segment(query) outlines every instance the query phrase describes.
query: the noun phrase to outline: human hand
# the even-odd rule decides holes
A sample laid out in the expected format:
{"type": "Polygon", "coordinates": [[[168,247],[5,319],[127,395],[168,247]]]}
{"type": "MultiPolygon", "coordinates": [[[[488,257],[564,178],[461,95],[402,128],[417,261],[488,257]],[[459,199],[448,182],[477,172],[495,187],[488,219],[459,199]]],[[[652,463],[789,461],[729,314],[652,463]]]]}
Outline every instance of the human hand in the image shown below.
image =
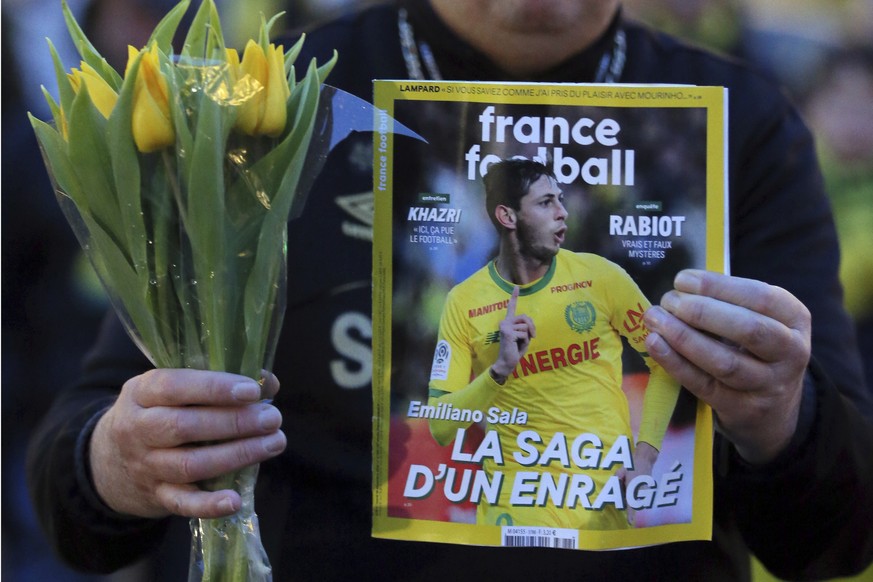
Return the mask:
{"type": "Polygon", "coordinates": [[[500,343],[497,361],[492,365],[492,369],[499,378],[505,379],[512,373],[520,360],[526,352],[532,338],[537,334],[534,323],[530,317],[524,314],[516,315],[519,287],[515,285],[508,303],[506,317],[500,322],[500,343]]]}
{"type": "Polygon", "coordinates": [[[659,306],[651,307],[643,318],[650,333],[645,340],[648,353],[669,373],[696,396],[709,404],[715,413],[718,429],[733,443],[742,457],[750,463],[764,463],[774,458],[790,441],[796,428],[805,371],[810,358],[811,342],[811,316],[805,306],[789,292],[762,282],[697,270],[686,270],[679,273],[674,282],[675,289],[665,294],[659,306]]]}
{"type": "Polygon", "coordinates": [[[232,490],[210,492],[199,489],[198,482],[241,469],[276,456],[286,447],[286,437],[279,429],[282,419],[278,409],[261,399],[274,397],[279,387],[278,380],[270,373],[265,379],[263,388],[251,378],[233,374],[185,369],[174,370],[157,369],[133,378],[125,383],[117,400],[98,422],[91,437],[89,458],[95,489],[106,504],[117,512],[143,517],[154,518],[175,514],[190,517],[214,518],[232,514],[240,509],[241,497],[232,490]]]}

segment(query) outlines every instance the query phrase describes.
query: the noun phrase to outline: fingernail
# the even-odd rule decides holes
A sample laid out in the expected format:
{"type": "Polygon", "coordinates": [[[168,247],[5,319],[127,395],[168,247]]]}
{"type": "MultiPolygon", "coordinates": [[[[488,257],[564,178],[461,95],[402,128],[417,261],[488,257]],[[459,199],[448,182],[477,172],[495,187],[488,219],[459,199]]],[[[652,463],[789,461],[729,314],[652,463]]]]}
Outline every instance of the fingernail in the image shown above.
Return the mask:
{"type": "Polygon", "coordinates": [[[663,314],[661,308],[656,306],[649,308],[644,315],[644,321],[645,325],[649,328],[657,327],[661,325],[663,321],[663,314]]]}
{"type": "Polygon", "coordinates": [[[228,497],[224,497],[218,504],[218,508],[222,513],[227,514],[231,514],[237,511],[232,500],[228,497]]]}
{"type": "Polygon", "coordinates": [[[270,398],[274,396],[280,388],[280,384],[276,376],[267,370],[262,370],[261,376],[259,382],[262,392],[262,397],[270,398]]]}
{"type": "Polygon", "coordinates": [[[258,417],[259,426],[260,426],[262,430],[270,430],[270,431],[278,429],[281,425],[282,419],[281,414],[274,406],[268,406],[263,410],[261,411],[258,417]]]}
{"type": "Polygon", "coordinates": [[[668,311],[674,311],[678,308],[679,304],[679,298],[677,293],[670,291],[665,294],[662,298],[661,302],[661,306],[668,311]]]}
{"type": "Polygon", "coordinates": [[[261,390],[259,385],[253,381],[246,381],[236,384],[232,389],[232,395],[235,400],[249,402],[255,401],[259,399],[261,390]]]}
{"type": "Polygon", "coordinates": [[[285,437],[281,430],[271,435],[264,437],[263,442],[264,447],[267,452],[273,454],[283,451],[285,447],[285,437]]]}
{"type": "Polygon", "coordinates": [[[693,269],[687,269],[679,272],[674,279],[674,286],[678,289],[691,292],[699,292],[701,284],[701,279],[702,275],[701,271],[693,269]]]}
{"type": "Polygon", "coordinates": [[[663,357],[670,353],[670,347],[658,333],[651,333],[647,336],[645,341],[648,352],[653,355],[663,357]]]}

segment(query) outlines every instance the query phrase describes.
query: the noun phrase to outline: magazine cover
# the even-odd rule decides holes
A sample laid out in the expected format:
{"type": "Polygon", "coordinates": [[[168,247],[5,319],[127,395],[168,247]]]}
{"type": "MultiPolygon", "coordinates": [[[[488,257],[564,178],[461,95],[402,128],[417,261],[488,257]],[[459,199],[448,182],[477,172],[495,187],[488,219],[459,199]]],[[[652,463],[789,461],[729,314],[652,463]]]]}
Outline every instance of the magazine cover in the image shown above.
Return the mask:
{"type": "Polygon", "coordinates": [[[384,81],[375,81],[374,185],[375,205],[373,336],[374,372],[373,535],[382,538],[511,547],[529,546],[597,550],[712,538],[712,418],[710,409],[681,388],[646,352],[643,312],[671,288],[674,276],[685,267],[726,272],[726,89],[719,87],[384,81]],[[391,134],[392,119],[412,129],[421,139],[391,134]]]}

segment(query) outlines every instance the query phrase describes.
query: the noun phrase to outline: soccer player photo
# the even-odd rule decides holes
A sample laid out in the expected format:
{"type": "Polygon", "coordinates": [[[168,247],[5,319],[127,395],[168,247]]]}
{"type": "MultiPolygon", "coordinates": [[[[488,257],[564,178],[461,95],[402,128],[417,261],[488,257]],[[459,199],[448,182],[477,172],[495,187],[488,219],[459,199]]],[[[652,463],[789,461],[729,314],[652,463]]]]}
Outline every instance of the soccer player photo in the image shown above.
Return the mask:
{"type": "MultiPolygon", "coordinates": [[[[571,496],[557,503],[552,499],[517,504],[515,488],[504,486],[494,504],[485,499],[478,505],[477,524],[554,526],[575,529],[621,529],[634,519],[614,503],[595,509],[588,500],[591,492],[604,490],[610,478],[617,485],[636,473],[650,475],[676,402],[680,386],[646,355],[643,341],[647,330],[638,320],[650,303],[622,267],[593,254],[577,253],[560,249],[568,227],[562,193],[551,170],[542,162],[525,159],[507,159],[489,165],[484,179],[486,208],[499,234],[499,253],[487,265],[451,290],[446,300],[429,385],[429,405],[460,410],[498,411],[496,421],[486,425],[499,439],[500,458],[485,457],[482,465],[491,480],[499,472],[507,483],[517,483],[533,467],[539,467],[538,482],[570,482],[571,496]],[[627,398],[622,390],[622,336],[639,353],[649,369],[638,442],[634,443],[627,398]],[[503,411],[510,412],[509,422],[501,422],[503,411]]],[[[472,423],[449,419],[430,418],[430,430],[439,444],[448,445],[472,423]]]]}

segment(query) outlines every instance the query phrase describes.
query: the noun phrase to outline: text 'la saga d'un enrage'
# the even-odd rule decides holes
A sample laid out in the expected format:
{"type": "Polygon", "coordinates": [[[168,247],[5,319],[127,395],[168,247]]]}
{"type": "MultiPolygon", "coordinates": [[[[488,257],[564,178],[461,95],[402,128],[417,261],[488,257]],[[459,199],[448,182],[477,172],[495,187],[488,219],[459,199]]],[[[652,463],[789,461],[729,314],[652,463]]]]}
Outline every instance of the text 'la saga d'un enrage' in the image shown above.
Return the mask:
{"type": "MultiPolygon", "coordinates": [[[[529,507],[549,505],[567,509],[602,510],[608,505],[620,510],[628,509],[639,510],[675,506],[679,501],[685,479],[681,464],[676,463],[658,478],[643,473],[624,483],[618,475],[620,467],[633,472],[632,444],[627,436],[621,435],[608,447],[596,434],[588,433],[570,436],[558,431],[547,442],[535,430],[523,430],[517,435],[514,451],[507,457],[497,431],[488,429],[473,453],[465,451],[466,429],[458,427],[450,459],[460,465],[456,467],[441,463],[435,468],[420,464],[410,464],[403,495],[408,499],[423,499],[440,492],[449,502],[496,503],[504,486],[511,486],[510,505],[529,507]],[[489,472],[481,467],[486,460],[501,468],[510,460],[523,470],[513,470],[512,483],[505,483],[507,473],[497,470],[489,472]],[[596,482],[586,470],[615,471],[599,489],[596,482]],[[470,464],[470,468],[461,468],[462,464],[470,464]]],[[[408,415],[412,418],[430,418],[479,422],[486,420],[492,424],[526,424],[528,413],[516,409],[504,411],[494,407],[486,411],[458,409],[449,405],[433,406],[414,400],[409,406],[408,415]]]]}

